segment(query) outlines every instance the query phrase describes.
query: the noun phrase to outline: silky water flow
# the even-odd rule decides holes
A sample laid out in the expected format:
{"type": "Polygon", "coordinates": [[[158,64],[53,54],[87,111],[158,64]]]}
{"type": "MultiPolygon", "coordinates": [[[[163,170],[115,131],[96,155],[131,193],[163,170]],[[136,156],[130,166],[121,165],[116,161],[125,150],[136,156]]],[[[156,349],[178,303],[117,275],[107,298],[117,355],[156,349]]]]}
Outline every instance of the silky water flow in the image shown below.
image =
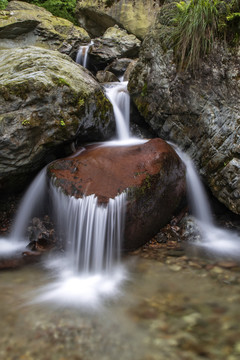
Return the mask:
{"type": "MultiPolygon", "coordinates": [[[[34,301],[38,302],[43,301],[57,303],[61,305],[73,305],[88,308],[98,308],[104,299],[114,297],[120,294],[121,285],[127,276],[126,270],[120,260],[121,248],[121,243],[123,235],[125,208],[127,194],[123,193],[114,199],[110,199],[108,205],[99,205],[97,197],[93,195],[78,199],[66,195],[51,182],[49,189],[51,205],[55,220],[57,236],[62,239],[65,244],[65,255],[48,259],[45,264],[48,269],[52,270],[53,280],[46,286],[40,289],[34,301]]],[[[186,166],[187,170],[187,180],[189,196],[202,237],[201,241],[195,245],[203,247],[210,252],[219,254],[239,257],[239,237],[234,233],[220,229],[214,225],[206,196],[204,190],[191,160],[183,153],[176,149],[186,166]]],[[[0,246],[0,256],[6,256],[22,249],[26,246],[25,232],[29,222],[35,214],[35,209],[43,206],[44,199],[47,193],[46,178],[46,170],[43,169],[29,188],[24,197],[9,239],[1,239],[0,246]]],[[[121,145],[138,143],[143,141],[131,137],[129,130],[130,101],[126,81],[121,83],[111,83],[105,86],[106,94],[113,106],[116,123],[118,140],[112,142],[108,142],[102,145],[121,145]]]]}
{"type": "Polygon", "coordinates": [[[239,259],[240,255],[240,240],[239,236],[236,232],[220,228],[214,223],[208,199],[205,190],[191,158],[172,143],[170,143],[185,164],[186,168],[186,175],[188,199],[194,216],[196,220],[196,224],[200,233],[200,240],[193,244],[193,245],[206,250],[206,254],[213,256],[218,256],[239,259]]]}
{"type": "Polygon", "coordinates": [[[80,46],[78,51],[77,54],[76,59],[76,63],[80,64],[81,65],[85,68],[87,68],[88,64],[88,54],[90,47],[94,44],[92,40],[89,44],[80,46]]]}
{"type": "MultiPolygon", "coordinates": [[[[58,238],[65,244],[65,251],[64,256],[49,257],[45,264],[53,276],[53,280],[47,286],[40,289],[33,302],[47,301],[64,305],[69,304],[84,307],[94,308],[99,306],[103,299],[113,297],[119,294],[120,285],[126,277],[126,269],[120,260],[121,254],[121,244],[124,228],[125,206],[127,194],[124,192],[109,201],[107,205],[99,205],[96,195],[86,196],[79,199],[65,194],[51,182],[47,189],[46,182],[46,171],[44,168],[30,186],[22,202],[9,240],[3,239],[0,251],[8,244],[5,253],[9,255],[16,251],[23,250],[27,243],[26,238],[26,229],[33,216],[36,216],[35,209],[43,206],[44,199],[49,192],[48,202],[52,212],[58,238]]],[[[118,88],[114,92],[113,106],[116,117],[117,128],[120,129],[115,144],[121,144],[121,141],[129,140],[129,113],[130,102],[126,82],[119,89],[119,84],[110,86],[118,88]]]]}

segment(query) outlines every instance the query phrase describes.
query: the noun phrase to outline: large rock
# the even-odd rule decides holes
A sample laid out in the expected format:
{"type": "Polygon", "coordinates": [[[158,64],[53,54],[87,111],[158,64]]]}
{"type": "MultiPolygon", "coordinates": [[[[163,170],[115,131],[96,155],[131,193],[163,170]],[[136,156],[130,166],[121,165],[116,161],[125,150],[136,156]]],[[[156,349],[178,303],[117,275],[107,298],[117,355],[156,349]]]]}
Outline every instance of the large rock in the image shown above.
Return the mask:
{"type": "Polygon", "coordinates": [[[145,39],[139,60],[130,76],[129,91],[138,109],[157,134],[165,139],[169,139],[177,144],[193,158],[201,174],[215,196],[230,209],[234,212],[240,214],[240,83],[240,47],[233,53],[227,52],[226,48],[219,47],[200,64],[200,68],[194,74],[189,71],[177,72],[172,50],[163,50],[159,38],[160,27],[156,26],[145,39]]]}
{"type": "Polygon", "coordinates": [[[115,25],[114,27],[108,28],[101,38],[94,39],[94,44],[90,47],[89,52],[89,61],[93,67],[97,70],[103,69],[109,64],[113,61],[118,58],[133,58],[137,57],[140,49],[141,41],[131,34],[129,34],[124,30],[115,25]]]}
{"type": "Polygon", "coordinates": [[[178,208],[185,196],[185,167],[173,149],[161,139],[153,139],[143,144],[131,146],[102,147],[90,148],[76,157],[56,161],[48,166],[48,174],[50,178],[54,179],[55,186],[60,187],[65,194],[73,196],[77,198],[88,195],[95,194],[98,198],[98,203],[104,203],[108,202],[109,198],[113,198],[124,191],[128,191],[126,215],[125,242],[124,249],[133,249],[143,244],[159,231],[162,226],[168,222],[173,214],[178,208]]]}
{"type": "Polygon", "coordinates": [[[77,4],[76,13],[79,24],[89,32],[94,37],[102,35],[106,29],[115,25],[116,24],[125,29],[129,32],[137,36],[138,38],[143,39],[151,25],[153,24],[157,11],[159,8],[159,2],[155,0],[134,0],[136,1],[128,0],[78,0],[77,4]]]}
{"type": "MultiPolygon", "coordinates": [[[[75,141],[89,141],[105,139],[113,134],[114,123],[111,104],[106,98],[100,86],[87,71],[73,61],[66,55],[61,54],[57,51],[47,50],[35,47],[0,51],[0,189],[20,186],[22,181],[27,179],[29,175],[57,156],[66,154],[64,146],[75,141]]],[[[68,146],[66,151],[70,151],[68,146]]]]}
{"type": "Polygon", "coordinates": [[[90,40],[89,36],[85,30],[79,27],[75,26],[69,21],[65,19],[56,17],[43,8],[23,2],[17,1],[11,1],[8,5],[5,11],[0,11],[0,49],[27,46],[39,46],[50,49],[57,50],[70,54],[75,54],[81,43],[88,43],[90,40]]]}

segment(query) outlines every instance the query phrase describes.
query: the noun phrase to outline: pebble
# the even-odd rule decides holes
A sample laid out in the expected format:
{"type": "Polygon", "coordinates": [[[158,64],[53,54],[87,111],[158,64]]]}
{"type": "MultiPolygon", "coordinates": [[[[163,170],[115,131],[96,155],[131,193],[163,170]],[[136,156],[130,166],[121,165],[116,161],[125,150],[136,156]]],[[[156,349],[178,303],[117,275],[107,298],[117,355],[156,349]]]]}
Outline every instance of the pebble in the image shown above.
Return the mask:
{"type": "Polygon", "coordinates": [[[171,265],[170,264],[169,269],[175,272],[177,272],[181,270],[183,268],[181,266],[177,265],[173,264],[175,265],[171,265]]]}
{"type": "Polygon", "coordinates": [[[223,262],[218,262],[218,264],[217,265],[223,268],[229,269],[240,266],[238,264],[238,263],[231,261],[221,261],[223,262]]]}

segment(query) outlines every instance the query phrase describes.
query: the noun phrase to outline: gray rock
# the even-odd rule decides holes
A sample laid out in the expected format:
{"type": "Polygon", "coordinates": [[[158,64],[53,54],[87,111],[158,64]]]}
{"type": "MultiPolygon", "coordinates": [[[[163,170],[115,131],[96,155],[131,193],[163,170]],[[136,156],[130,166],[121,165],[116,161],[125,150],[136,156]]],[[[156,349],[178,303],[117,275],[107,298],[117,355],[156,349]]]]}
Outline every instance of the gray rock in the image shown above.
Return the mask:
{"type": "Polygon", "coordinates": [[[139,38],[143,39],[154,22],[157,12],[160,6],[158,1],[154,0],[119,0],[115,1],[107,0],[78,0],[77,3],[76,14],[80,25],[84,28],[94,37],[100,36],[105,32],[107,28],[114,26],[116,24],[125,29],[139,38]]]}
{"type": "Polygon", "coordinates": [[[106,70],[102,71],[98,71],[96,75],[97,80],[101,83],[112,82],[119,82],[119,80],[116,76],[116,75],[109,71],[105,71],[106,70]]]}
{"type": "Polygon", "coordinates": [[[199,70],[194,74],[189,71],[177,72],[172,50],[163,50],[159,40],[159,31],[157,26],[145,38],[139,60],[130,76],[129,90],[137,108],[157,134],[163,138],[173,141],[189,154],[193,159],[201,174],[215,196],[231,210],[240,215],[240,83],[240,50],[232,54],[219,45],[214,53],[201,63],[199,70]]]}
{"type": "Polygon", "coordinates": [[[124,74],[130,64],[131,64],[136,60],[134,60],[127,58],[121,58],[114,60],[110,65],[109,64],[105,70],[113,72],[115,75],[119,76],[124,74]]]}
{"type": "Polygon", "coordinates": [[[88,33],[83,29],[77,26],[75,26],[69,21],[65,19],[56,17],[43,8],[34,5],[19,1],[11,1],[8,5],[5,11],[1,11],[0,22],[0,49],[21,47],[26,46],[38,46],[59,51],[71,55],[76,52],[81,43],[88,43],[90,40],[88,33]]]}
{"type": "Polygon", "coordinates": [[[114,27],[107,29],[107,30],[102,37],[94,40],[94,45],[92,45],[89,51],[89,60],[92,66],[97,70],[102,70],[114,60],[118,58],[133,58],[137,57],[140,47],[141,41],[133,35],[129,35],[126,31],[121,29],[116,25],[114,27]]]}
{"type": "Polygon", "coordinates": [[[62,156],[69,152],[69,144],[76,140],[85,141],[102,140],[112,136],[114,125],[112,106],[104,94],[100,86],[87,70],[78,65],[67,56],[51,50],[45,50],[35,47],[22,49],[6,50],[0,51],[0,189],[5,189],[20,186],[22,182],[28,179],[30,175],[49,161],[60,155],[62,156]]]}

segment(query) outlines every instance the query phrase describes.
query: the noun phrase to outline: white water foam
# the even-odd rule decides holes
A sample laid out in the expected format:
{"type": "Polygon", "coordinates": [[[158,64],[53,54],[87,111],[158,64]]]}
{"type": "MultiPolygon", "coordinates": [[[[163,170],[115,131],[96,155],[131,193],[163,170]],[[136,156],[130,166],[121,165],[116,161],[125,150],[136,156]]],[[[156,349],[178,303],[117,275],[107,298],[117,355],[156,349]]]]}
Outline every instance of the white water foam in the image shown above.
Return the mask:
{"type": "Polygon", "coordinates": [[[23,241],[15,241],[10,239],[4,238],[0,238],[0,258],[8,258],[12,256],[17,253],[24,251],[25,247],[26,247],[27,243],[23,241]]]}
{"type": "Polygon", "coordinates": [[[192,161],[189,157],[178,148],[174,144],[170,143],[174,148],[186,166],[187,174],[186,173],[188,195],[189,201],[192,207],[193,213],[197,221],[197,223],[202,239],[195,244],[196,245],[205,249],[212,255],[218,255],[224,257],[229,257],[239,259],[240,255],[240,237],[236,232],[228,230],[222,229],[214,224],[213,218],[206,193],[192,161]]]}
{"type": "Polygon", "coordinates": [[[74,197],[67,196],[58,188],[51,184],[51,192],[53,208],[53,212],[56,216],[57,233],[59,238],[64,238],[66,243],[66,256],[63,258],[56,258],[48,261],[47,267],[52,270],[55,275],[55,280],[45,287],[41,288],[35,298],[34,302],[52,302],[61,306],[75,306],[93,309],[97,309],[106,298],[110,299],[120,295],[120,285],[126,278],[126,271],[124,267],[120,262],[121,248],[121,244],[124,229],[125,207],[126,194],[122,193],[113,199],[109,199],[109,203],[105,205],[99,205],[97,197],[92,195],[77,199],[74,197]]]}
{"type": "Polygon", "coordinates": [[[89,310],[99,311],[107,300],[113,300],[121,296],[121,287],[128,277],[125,266],[119,264],[112,267],[111,272],[82,273],[76,274],[76,272],[72,270],[72,265],[65,256],[64,258],[56,258],[48,261],[46,266],[53,276],[48,285],[42,287],[34,295],[31,303],[51,303],[60,307],[75,307],[84,309],[85,311],[89,310]]]}

